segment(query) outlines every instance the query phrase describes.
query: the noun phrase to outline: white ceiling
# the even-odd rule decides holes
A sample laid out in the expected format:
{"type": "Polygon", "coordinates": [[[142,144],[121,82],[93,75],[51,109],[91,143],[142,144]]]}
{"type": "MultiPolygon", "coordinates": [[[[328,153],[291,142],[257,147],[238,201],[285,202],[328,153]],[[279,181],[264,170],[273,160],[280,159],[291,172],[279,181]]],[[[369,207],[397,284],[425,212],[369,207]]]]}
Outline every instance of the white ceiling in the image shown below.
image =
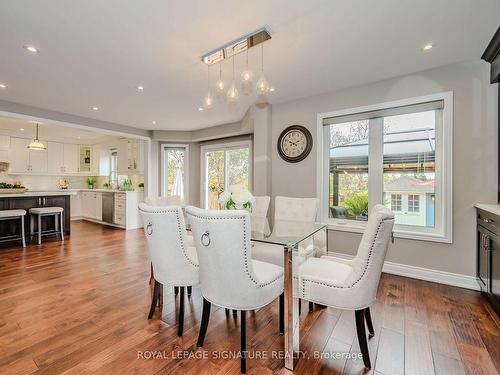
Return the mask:
{"type": "MultiPolygon", "coordinates": [[[[48,123],[41,123],[39,126],[39,138],[42,140],[46,140],[85,144],[94,144],[103,142],[118,138],[118,137],[72,128],[55,125],[48,123]]],[[[0,117],[0,134],[2,134],[24,138],[34,138],[35,132],[36,124],[32,121],[0,117]]]]}
{"type": "MultiPolygon", "coordinates": [[[[269,25],[273,38],[265,44],[266,75],[276,90],[268,99],[272,104],[361,84],[465,60],[478,59],[498,26],[500,7],[499,0],[330,0],[220,1],[112,0],[58,1],[18,0],[0,2],[0,81],[8,85],[8,89],[0,89],[0,99],[146,129],[191,130],[239,120],[255,98],[243,97],[237,105],[229,108],[226,103],[210,111],[197,111],[206,90],[206,67],[198,58],[204,53],[243,34],[265,25],[269,25]],[[26,43],[39,47],[40,53],[33,55],[22,48],[26,43]],[[423,54],[420,47],[430,40],[436,45],[432,51],[423,54]],[[144,85],[145,91],[137,92],[136,85],[144,85]],[[100,111],[90,110],[96,104],[100,111]]],[[[260,55],[259,47],[250,51],[250,64],[257,69],[260,55]]],[[[245,57],[237,57],[237,71],[241,71],[245,57]]],[[[230,63],[223,64],[225,78],[230,76],[230,63]]]]}

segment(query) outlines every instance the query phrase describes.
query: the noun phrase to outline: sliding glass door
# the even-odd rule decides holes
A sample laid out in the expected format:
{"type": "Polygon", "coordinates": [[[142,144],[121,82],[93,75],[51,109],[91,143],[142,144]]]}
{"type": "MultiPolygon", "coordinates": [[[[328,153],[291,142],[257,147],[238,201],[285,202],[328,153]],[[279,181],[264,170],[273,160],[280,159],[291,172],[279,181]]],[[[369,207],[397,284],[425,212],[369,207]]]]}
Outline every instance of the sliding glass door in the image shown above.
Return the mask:
{"type": "Polygon", "coordinates": [[[218,145],[209,145],[201,148],[202,178],[202,189],[201,198],[203,207],[210,209],[219,209],[218,199],[222,192],[228,190],[230,185],[242,185],[244,189],[251,190],[251,141],[245,141],[218,145]]]}

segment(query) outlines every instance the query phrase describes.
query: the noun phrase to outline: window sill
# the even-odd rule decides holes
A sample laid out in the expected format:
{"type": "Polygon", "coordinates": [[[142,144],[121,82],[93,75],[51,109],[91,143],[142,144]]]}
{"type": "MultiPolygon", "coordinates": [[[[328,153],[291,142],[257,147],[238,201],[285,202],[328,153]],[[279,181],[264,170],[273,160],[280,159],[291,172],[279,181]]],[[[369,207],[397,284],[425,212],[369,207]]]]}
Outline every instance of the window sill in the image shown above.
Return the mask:
{"type": "MultiPolygon", "coordinates": [[[[396,238],[413,240],[433,242],[446,243],[452,243],[452,239],[440,234],[434,233],[413,232],[409,231],[394,229],[394,237],[396,238]]],[[[327,229],[333,231],[349,232],[354,233],[363,233],[366,228],[366,222],[357,222],[339,221],[331,222],[331,221],[326,223],[327,225],[327,229]]]]}

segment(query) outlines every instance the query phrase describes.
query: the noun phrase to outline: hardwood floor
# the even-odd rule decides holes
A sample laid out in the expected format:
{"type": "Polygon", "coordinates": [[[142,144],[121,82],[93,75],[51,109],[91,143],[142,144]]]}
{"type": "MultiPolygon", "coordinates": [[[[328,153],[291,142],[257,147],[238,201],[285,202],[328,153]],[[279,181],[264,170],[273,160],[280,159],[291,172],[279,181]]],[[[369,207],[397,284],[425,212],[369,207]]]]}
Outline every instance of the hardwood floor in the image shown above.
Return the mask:
{"type": "MultiPolygon", "coordinates": [[[[84,222],[73,222],[71,236],[64,244],[58,241],[44,241],[41,246],[31,245],[24,250],[17,248],[0,249],[0,374],[82,374],[239,374],[239,358],[225,359],[222,355],[236,355],[239,347],[239,319],[221,309],[213,308],[203,351],[196,348],[202,303],[199,289],[194,287],[192,296],[186,303],[184,336],[178,339],[175,321],[177,310],[173,290],[165,290],[163,312],[166,323],[161,321],[158,310],[151,321],[147,321],[151,292],[149,285],[149,259],[142,230],[126,231],[84,222]]],[[[500,369],[500,331],[498,318],[490,315],[489,307],[479,293],[447,286],[384,274],[380,283],[377,302],[371,308],[376,335],[368,341],[373,369],[365,373],[362,360],[347,359],[346,353],[359,354],[353,313],[327,308],[308,313],[307,302],[303,302],[301,321],[301,349],[306,355],[298,361],[295,374],[386,374],[497,374],[500,369]]],[[[278,334],[278,300],[269,306],[248,315],[247,337],[249,354],[248,374],[285,374],[282,359],[278,357],[283,346],[283,337],[278,334]]]]}

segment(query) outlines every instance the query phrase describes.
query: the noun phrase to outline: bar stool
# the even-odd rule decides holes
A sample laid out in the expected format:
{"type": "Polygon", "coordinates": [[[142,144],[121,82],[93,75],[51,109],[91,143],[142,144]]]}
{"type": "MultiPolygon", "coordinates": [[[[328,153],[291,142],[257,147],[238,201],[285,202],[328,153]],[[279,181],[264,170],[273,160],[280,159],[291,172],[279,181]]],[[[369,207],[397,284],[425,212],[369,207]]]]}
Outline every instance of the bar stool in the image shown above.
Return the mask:
{"type": "Polygon", "coordinates": [[[32,237],[34,233],[34,216],[37,215],[38,231],[38,244],[41,245],[41,239],[42,235],[60,234],[62,242],[64,239],[63,214],[64,209],[61,207],[40,207],[28,209],[31,215],[30,220],[30,233],[32,237]],[[55,222],[55,230],[42,233],[41,218],[44,216],[54,216],[55,222]]]}
{"type": "Polygon", "coordinates": [[[4,242],[16,240],[22,240],[23,247],[26,247],[25,238],[25,229],[24,218],[27,212],[23,209],[15,209],[11,210],[0,210],[0,220],[5,220],[20,219],[21,223],[21,227],[19,237],[15,235],[12,235],[0,237],[0,242],[4,242]]]}

